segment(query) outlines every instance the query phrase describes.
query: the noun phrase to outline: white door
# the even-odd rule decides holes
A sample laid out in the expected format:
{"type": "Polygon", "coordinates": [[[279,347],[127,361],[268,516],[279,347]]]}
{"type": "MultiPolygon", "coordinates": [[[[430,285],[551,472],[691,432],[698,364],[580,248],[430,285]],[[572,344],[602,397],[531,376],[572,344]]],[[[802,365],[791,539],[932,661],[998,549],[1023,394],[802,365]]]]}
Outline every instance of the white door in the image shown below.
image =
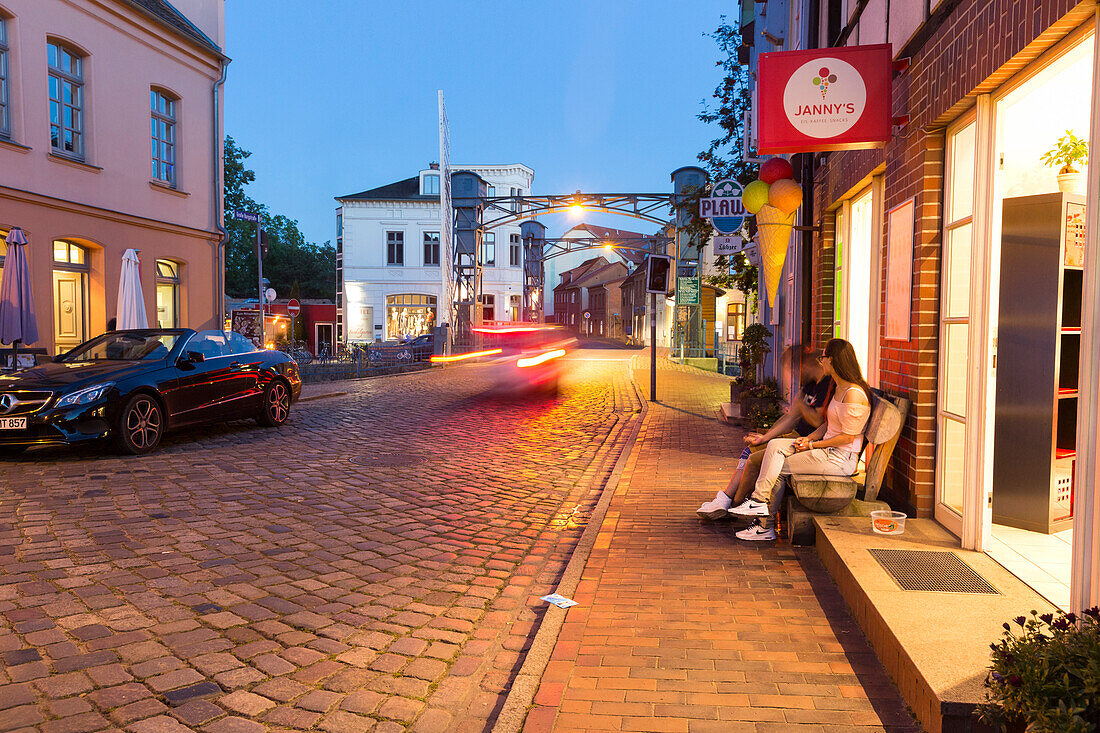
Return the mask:
{"type": "Polygon", "coordinates": [[[940,316],[940,355],[937,415],[937,456],[935,518],[953,533],[961,536],[964,499],[967,489],[967,365],[969,346],[970,292],[972,238],[976,124],[972,116],[948,130],[940,316]]]}
{"type": "Polygon", "coordinates": [[[86,309],[85,304],[86,292],[83,273],[55,271],[54,277],[55,345],[59,353],[69,350],[86,340],[86,309]]]}

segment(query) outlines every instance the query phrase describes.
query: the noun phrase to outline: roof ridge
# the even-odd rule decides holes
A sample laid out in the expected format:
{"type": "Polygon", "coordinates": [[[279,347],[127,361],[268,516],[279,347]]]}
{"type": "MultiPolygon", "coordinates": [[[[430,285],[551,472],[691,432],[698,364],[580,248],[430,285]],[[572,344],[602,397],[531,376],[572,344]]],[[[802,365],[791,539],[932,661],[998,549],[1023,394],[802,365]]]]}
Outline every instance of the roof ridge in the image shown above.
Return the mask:
{"type": "Polygon", "coordinates": [[[202,46],[214,51],[220,55],[224,56],[223,49],[179,10],[173,6],[169,0],[121,0],[126,4],[160,23],[166,27],[177,32],[202,46]]]}

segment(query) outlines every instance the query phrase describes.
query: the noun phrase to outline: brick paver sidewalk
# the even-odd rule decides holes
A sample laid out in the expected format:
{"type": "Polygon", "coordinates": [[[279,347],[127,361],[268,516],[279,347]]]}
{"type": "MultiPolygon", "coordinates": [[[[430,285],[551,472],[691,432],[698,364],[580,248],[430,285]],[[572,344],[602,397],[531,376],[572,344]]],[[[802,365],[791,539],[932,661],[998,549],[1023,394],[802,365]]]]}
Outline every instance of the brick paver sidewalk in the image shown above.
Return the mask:
{"type": "MultiPolygon", "coordinates": [[[[784,543],[749,543],[735,539],[731,522],[702,523],[693,510],[725,484],[740,445],[740,434],[711,418],[728,387],[728,380],[663,364],[658,373],[658,404],[651,405],[576,592],[577,607],[570,608],[525,725],[525,731],[635,730],[640,731],[919,731],[897,691],[845,607],[844,601],[811,548],[794,548],[784,543]]],[[[635,370],[636,382],[648,393],[649,371],[635,370]]]]}

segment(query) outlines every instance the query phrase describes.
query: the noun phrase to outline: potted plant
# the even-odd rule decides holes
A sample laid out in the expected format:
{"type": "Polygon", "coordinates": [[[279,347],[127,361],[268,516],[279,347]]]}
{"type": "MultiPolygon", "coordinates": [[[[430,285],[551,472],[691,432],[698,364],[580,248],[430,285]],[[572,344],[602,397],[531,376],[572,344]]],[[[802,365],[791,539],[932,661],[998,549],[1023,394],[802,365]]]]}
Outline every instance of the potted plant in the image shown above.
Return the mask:
{"type": "Polygon", "coordinates": [[[756,410],[766,414],[777,408],[781,395],[777,382],[771,378],[762,382],[753,384],[744,388],[740,396],[741,409],[740,414],[747,417],[756,410]]]}
{"type": "Polygon", "coordinates": [[[1058,168],[1058,187],[1061,192],[1083,194],[1085,179],[1082,169],[1087,162],[1089,150],[1087,140],[1079,138],[1071,131],[1067,130],[1065,135],[1058,139],[1054,146],[1040,157],[1042,162],[1052,168],[1058,168]]]}
{"type": "Polygon", "coordinates": [[[739,361],[741,368],[741,384],[747,386],[755,383],[758,369],[764,362],[765,358],[771,351],[768,341],[772,334],[769,329],[762,324],[757,324],[748,325],[742,334],[741,345],[739,353],[739,361]]]}
{"type": "Polygon", "coordinates": [[[982,721],[1007,731],[1027,731],[1031,733],[1087,733],[1100,728],[1100,606],[1083,611],[1081,618],[1073,614],[1031,613],[1031,617],[1020,616],[1003,624],[1004,631],[1000,640],[990,645],[992,650],[990,670],[986,679],[986,701],[978,708],[982,721]]]}

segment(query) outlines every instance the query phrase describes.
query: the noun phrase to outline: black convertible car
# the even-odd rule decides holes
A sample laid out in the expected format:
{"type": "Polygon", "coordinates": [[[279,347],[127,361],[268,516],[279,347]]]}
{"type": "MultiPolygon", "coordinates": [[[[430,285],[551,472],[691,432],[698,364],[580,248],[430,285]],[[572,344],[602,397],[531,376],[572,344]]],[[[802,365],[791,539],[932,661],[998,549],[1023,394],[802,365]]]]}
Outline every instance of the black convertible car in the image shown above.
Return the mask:
{"type": "Polygon", "coordinates": [[[234,332],[179,329],[112,331],[89,341],[47,363],[0,377],[0,454],[15,452],[32,445],[65,444],[110,439],[124,452],[142,454],[155,450],[167,430],[187,425],[253,417],[264,426],[279,426],[287,420],[291,403],[300,396],[301,382],[296,361],[281,352],[257,349],[246,337],[234,332]]]}

